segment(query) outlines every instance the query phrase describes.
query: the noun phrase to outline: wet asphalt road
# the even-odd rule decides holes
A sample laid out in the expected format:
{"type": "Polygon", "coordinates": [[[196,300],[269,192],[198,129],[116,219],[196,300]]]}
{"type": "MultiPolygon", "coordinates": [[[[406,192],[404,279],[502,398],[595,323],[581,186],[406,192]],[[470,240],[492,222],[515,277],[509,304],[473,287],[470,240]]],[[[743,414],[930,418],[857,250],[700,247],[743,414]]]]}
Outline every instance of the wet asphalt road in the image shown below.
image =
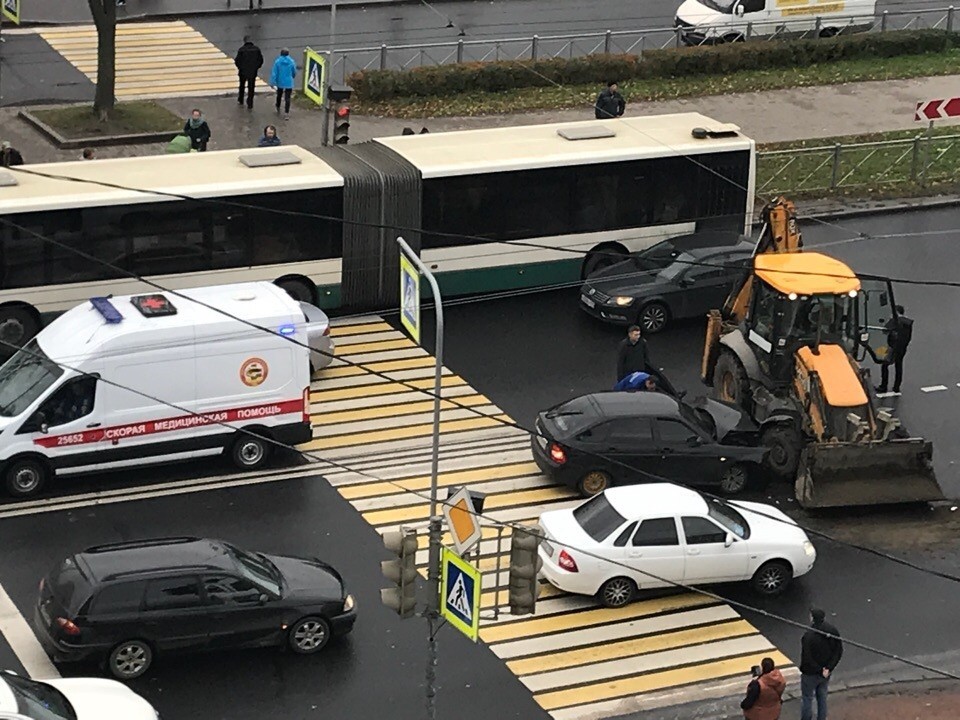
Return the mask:
{"type": "MultiPolygon", "coordinates": [[[[421,621],[398,621],[378,604],[379,561],[385,558],[373,530],[320,478],[304,478],[262,485],[122,503],[1,520],[0,575],[3,585],[22,613],[29,615],[39,577],[58,559],[77,548],[131,537],[185,533],[219,536],[264,551],[315,554],[337,565],[360,600],[361,618],[353,635],[315,658],[300,658],[269,650],[195,657],[161,664],[153,677],[135,684],[168,718],[217,717],[245,718],[395,717],[401,720],[421,718],[426,631],[421,621]]],[[[575,289],[451,306],[448,311],[446,364],[524,425],[530,422],[536,411],[573,395],[611,386],[615,348],[622,332],[593,322],[577,309],[575,289]]],[[[907,657],[951,652],[960,646],[955,610],[960,593],[959,585],[817,538],[819,558],[814,570],[781,599],[759,601],[747,588],[732,586],[718,589],[728,599],[802,623],[811,604],[824,606],[844,636],[907,657]]],[[[897,299],[917,321],[899,410],[909,428],[934,440],[939,478],[950,496],[960,495],[955,438],[960,331],[950,320],[958,289],[897,285],[897,299]],[[923,392],[921,387],[947,385],[945,391],[923,392]]],[[[830,250],[860,271],[917,280],[960,278],[955,242],[960,224],[960,208],[842,221],[833,226],[807,225],[803,231],[809,247],[846,240],[858,234],[915,233],[908,237],[872,238],[832,245],[830,250]]],[[[544,718],[513,675],[485,647],[474,647],[451,631],[442,635],[439,706],[464,718],[544,718]]],[[[693,321],[650,339],[652,354],[676,384],[697,395],[703,323],[693,321]]],[[[745,609],[746,617],[794,660],[798,660],[800,631],[772,617],[745,609]]],[[[884,545],[914,560],[954,570],[956,533],[938,547],[884,545]]],[[[853,517],[876,532],[898,514],[834,513],[804,520],[841,535],[853,517]]],[[[848,646],[839,676],[886,665],[882,657],[848,646]]],[[[221,470],[212,463],[147,471],[138,480],[188,478],[221,470]]],[[[75,491],[123,486],[122,476],[99,476],[70,486],[75,491]]],[[[0,667],[18,667],[8,648],[0,641],[0,667]]],[[[791,510],[785,488],[772,488],[772,499],[791,510]]]]}

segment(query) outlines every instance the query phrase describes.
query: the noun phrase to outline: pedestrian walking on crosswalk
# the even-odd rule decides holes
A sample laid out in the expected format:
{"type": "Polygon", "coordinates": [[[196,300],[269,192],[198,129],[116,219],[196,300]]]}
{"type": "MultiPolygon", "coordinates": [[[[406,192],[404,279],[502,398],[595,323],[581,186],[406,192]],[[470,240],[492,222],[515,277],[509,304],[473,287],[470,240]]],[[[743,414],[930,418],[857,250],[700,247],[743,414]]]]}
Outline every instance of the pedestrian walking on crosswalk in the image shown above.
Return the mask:
{"type": "Polygon", "coordinates": [[[270,85],[276,89],[276,112],[280,113],[281,99],[284,104],[285,119],[289,119],[291,97],[296,75],[296,63],[289,55],[289,50],[284,47],[274,62],[270,78],[270,85]]]}
{"type": "Polygon", "coordinates": [[[255,86],[258,73],[264,62],[262,53],[258,46],[254,44],[249,36],[245,36],[243,45],[238,50],[235,57],[235,64],[238,70],[239,80],[238,105],[243,105],[246,96],[246,105],[248,109],[253,109],[255,86]]]}

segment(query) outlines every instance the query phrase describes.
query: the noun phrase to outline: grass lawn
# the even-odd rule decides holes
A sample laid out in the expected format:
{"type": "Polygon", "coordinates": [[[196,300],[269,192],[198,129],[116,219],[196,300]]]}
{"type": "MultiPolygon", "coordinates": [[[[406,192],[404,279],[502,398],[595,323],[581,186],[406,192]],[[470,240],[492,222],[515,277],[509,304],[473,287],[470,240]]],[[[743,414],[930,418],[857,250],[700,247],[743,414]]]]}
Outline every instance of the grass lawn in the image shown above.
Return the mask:
{"type": "Polygon", "coordinates": [[[98,115],[94,113],[91,105],[79,105],[60,108],[40,109],[31,110],[32,114],[51,127],[64,137],[70,139],[168,131],[176,131],[182,128],[184,120],[154,101],[137,101],[117,104],[106,122],[100,122],[98,115]]]}
{"type": "Polygon", "coordinates": [[[911,130],[763,145],[759,147],[757,170],[757,193],[763,196],[787,194],[793,197],[818,197],[837,195],[875,197],[906,196],[955,191],[960,187],[960,126],[935,127],[928,140],[926,129],[911,130]]]}
{"type": "MultiPolygon", "coordinates": [[[[708,76],[624,81],[620,87],[628,102],[637,102],[809,86],[830,85],[858,81],[872,81],[955,74],[960,70],[960,49],[942,53],[845,61],[802,68],[746,71],[724,76],[708,76]]],[[[586,106],[593,107],[598,85],[586,86],[581,85],[520,88],[499,93],[477,92],[452,96],[421,98],[399,98],[382,102],[366,102],[356,97],[351,105],[356,113],[403,118],[466,116],[586,106]]]]}

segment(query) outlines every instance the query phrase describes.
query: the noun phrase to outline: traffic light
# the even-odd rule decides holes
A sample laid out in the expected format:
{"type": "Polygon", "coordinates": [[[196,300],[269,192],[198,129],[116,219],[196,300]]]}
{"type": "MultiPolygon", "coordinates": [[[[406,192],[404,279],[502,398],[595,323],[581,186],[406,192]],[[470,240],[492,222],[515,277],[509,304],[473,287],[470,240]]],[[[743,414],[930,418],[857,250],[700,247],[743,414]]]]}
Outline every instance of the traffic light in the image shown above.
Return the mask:
{"type": "Polygon", "coordinates": [[[416,531],[396,531],[383,534],[384,546],[398,559],[381,562],[382,575],[396,587],[381,589],[381,602],[403,618],[414,616],[416,608],[416,554],[418,547],[416,531]]]}
{"type": "Polygon", "coordinates": [[[348,104],[344,102],[337,102],[335,106],[334,115],[334,125],[333,140],[334,144],[347,144],[349,141],[350,115],[350,108],[348,104]]]}
{"type": "Polygon", "coordinates": [[[539,529],[515,527],[511,539],[509,574],[509,603],[512,615],[533,614],[540,588],[538,574],[542,566],[542,561],[539,556],[538,549],[542,539],[539,529]]]}

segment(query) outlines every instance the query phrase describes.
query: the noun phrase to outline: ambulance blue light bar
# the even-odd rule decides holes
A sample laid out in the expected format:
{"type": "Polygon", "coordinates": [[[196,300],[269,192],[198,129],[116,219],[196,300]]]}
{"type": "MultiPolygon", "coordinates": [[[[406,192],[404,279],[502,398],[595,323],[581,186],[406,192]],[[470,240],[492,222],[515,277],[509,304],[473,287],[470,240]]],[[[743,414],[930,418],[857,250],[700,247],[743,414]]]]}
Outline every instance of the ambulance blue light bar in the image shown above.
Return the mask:
{"type": "Polygon", "coordinates": [[[123,320],[123,316],[111,302],[107,297],[95,297],[90,299],[91,304],[102,316],[107,323],[112,324],[118,324],[123,320]]]}

